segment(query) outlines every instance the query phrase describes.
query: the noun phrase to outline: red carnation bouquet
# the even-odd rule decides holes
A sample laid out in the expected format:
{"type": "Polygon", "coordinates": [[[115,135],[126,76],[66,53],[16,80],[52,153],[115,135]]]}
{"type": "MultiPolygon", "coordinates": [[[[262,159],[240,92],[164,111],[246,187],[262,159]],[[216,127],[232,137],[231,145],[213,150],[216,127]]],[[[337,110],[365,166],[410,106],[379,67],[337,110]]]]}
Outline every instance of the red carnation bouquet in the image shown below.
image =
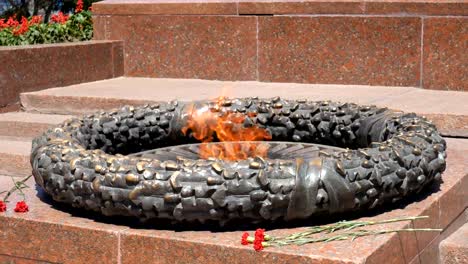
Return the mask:
{"type": "Polygon", "coordinates": [[[428,216],[418,216],[414,217],[404,217],[378,221],[343,221],[332,224],[319,226],[307,227],[305,231],[294,233],[290,235],[281,237],[273,237],[266,234],[264,229],[257,229],[255,232],[254,237],[251,237],[248,232],[243,232],[241,239],[241,244],[246,245],[253,244],[254,251],[262,251],[265,247],[275,246],[275,247],[291,245],[301,245],[313,243],[326,242],[345,240],[353,240],[360,237],[399,232],[441,232],[443,229],[419,228],[409,228],[386,230],[368,230],[363,228],[367,226],[378,225],[404,221],[410,221],[428,218],[428,216]]]}

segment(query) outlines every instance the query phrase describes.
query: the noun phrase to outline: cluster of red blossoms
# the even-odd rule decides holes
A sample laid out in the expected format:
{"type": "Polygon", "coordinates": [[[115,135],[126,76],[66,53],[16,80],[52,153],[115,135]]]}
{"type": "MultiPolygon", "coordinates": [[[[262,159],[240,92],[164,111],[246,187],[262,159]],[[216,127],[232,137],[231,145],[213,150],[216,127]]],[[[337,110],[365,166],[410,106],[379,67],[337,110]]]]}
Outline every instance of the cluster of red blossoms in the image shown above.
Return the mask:
{"type": "MultiPolygon", "coordinates": [[[[11,17],[7,20],[3,19],[0,19],[0,30],[6,28],[13,28],[13,35],[17,36],[21,35],[28,31],[29,26],[41,23],[43,18],[40,16],[32,16],[29,22],[25,17],[21,17],[21,22],[17,21],[15,18],[11,17]]],[[[69,20],[69,15],[66,15],[61,12],[56,13],[58,14],[53,14],[50,18],[52,22],[57,23],[64,24],[69,20]]],[[[75,13],[79,13],[83,11],[83,0],[78,0],[75,10],[75,13]]]]}
{"type": "Polygon", "coordinates": [[[78,0],[76,5],[75,12],[75,13],[79,13],[83,11],[83,0],[78,0]]]}
{"type": "Polygon", "coordinates": [[[37,16],[32,16],[30,22],[29,21],[30,25],[39,24],[42,22],[42,16],[36,15],[37,16]]]}
{"type": "Polygon", "coordinates": [[[19,22],[14,19],[15,18],[10,17],[5,23],[5,19],[0,19],[0,29],[11,27],[15,27],[19,25],[19,22]]]}
{"type": "Polygon", "coordinates": [[[39,24],[42,20],[42,16],[33,16],[30,21],[25,17],[21,17],[21,23],[16,20],[12,17],[10,17],[5,23],[5,19],[0,19],[0,29],[9,28],[13,28],[13,31],[12,31],[15,36],[18,36],[23,34],[28,31],[30,25],[39,24]]]}
{"type": "Polygon", "coordinates": [[[60,10],[57,14],[53,14],[50,19],[51,19],[51,21],[56,23],[65,24],[69,18],[69,15],[65,15],[60,10]]]}
{"type": "Polygon", "coordinates": [[[247,245],[251,243],[253,243],[253,247],[256,251],[260,251],[262,250],[269,245],[266,241],[270,240],[270,237],[267,235],[265,235],[265,229],[257,229],[255,232],[254,237],[249,236],[249,233],[245,232],[243,234],[241,240],[241,244],[243,245],[247,245]]]}
{"type": "Polygon", "coordinates": [[[15,28],[13,31],[13,33],[16,37],[17,36],[21,35],[28,31],[29,27],[28,21],[27,18],[23,17],[22,16],[21,23],[21,24],[19,28],[15,28]]]}
{"type": "MultiPolygon", "coordinates": [[[[21,202],[17,202],[16,207],[14,209],[15,212],[21,213],[28,212],[29,210],[29,208],[25,201],[19,201],[21,202]]],[[[4,201],[0,201],[0,212],[5,212],[7,208],[6,203],[4,201]]]]}

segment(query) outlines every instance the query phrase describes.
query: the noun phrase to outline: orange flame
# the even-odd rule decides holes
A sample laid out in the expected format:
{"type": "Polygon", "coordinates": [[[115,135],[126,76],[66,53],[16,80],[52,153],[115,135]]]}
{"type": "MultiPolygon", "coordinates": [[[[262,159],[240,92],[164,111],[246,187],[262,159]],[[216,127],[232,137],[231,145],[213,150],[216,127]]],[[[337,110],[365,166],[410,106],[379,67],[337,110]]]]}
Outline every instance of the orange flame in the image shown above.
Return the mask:
{"type": "MultiPolygon", "coordinates": [[[[209,109],[208,107],[193,111],[187,122],[187,125],[181,130],[186,135],[190,130],[193,137],[198,140],[204,143],[219,141],[223,142],[228,141],[254,141],[271,140],[271,135],[263,128],[254,126],[248,127],[244,127],[243,122],[248,115],[239,113],[229,112],[221,114],[217,111],[219,108],[219,102],[213,109],[209,109]]],[[[255,156],[265,157],[269,148],[264,144],[260,144],[253,142],[241,142],[243,143],[221,144],[201,144],[199,151],[200,158],[206,159],[212,157],[225,160],[240,160],[255,156]]]]}

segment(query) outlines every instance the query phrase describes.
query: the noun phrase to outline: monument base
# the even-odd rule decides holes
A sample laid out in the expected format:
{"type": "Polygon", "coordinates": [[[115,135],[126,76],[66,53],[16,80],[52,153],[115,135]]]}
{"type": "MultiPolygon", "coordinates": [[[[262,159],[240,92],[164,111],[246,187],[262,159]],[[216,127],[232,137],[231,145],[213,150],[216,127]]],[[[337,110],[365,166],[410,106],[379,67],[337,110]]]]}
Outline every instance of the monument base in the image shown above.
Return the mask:
{"type": "MultiPolygon", "coordinates": [[[[437,232],[411,233],[397,233],[359,238],[354,241],[343,241],[274,248],[268,248],[258,253],[250,246],[244,246],[239,243],[244,230],[253,233],[254,228],[265,228],[269,234],[276,236],[294,233],[305,229],[304,223],[298,227],[259,225],[252,225],[244,227],[230,226],[223,228],[208,226],[188,227],[159,223],[154,223],[150,226],[127,221],[121,218],[101,217],[82,211],[70,210],[52,201],[41,192],[36,191],[32,178],[28,184],[31,188],[25,190],[26,200],[31,210],[27,213],[16,213],[12,211],[13,202],[24,199],[17,193],[10,198],[9,209],[0,215],[0,261],[15,261],[77,263],[173,263],[175,259],[179,263],[276,263],[295,262],[324,263],[435,263],[438,252],[437,242],[461,225],[463,221],[455,221],[462,213],[468,203],[468,174],[466,170],[468,143],[465,139],[447,139],[447,169],[443,175],[444,182],[420,194],[417,198],[381,212],[371,211],[360,220],[380,220],[406,216],[417,216],[426,215],[430,218],[409,222],[403,222],[370,227],[376,229],[421,228],[440,228],[445,230],[442,234],[437,232]]],[[[0,186],[7,189],[13,185],[9,177],[0,177],[0,186]]],[[[321,221],[310,219],[310,226],[321,221]]]]}

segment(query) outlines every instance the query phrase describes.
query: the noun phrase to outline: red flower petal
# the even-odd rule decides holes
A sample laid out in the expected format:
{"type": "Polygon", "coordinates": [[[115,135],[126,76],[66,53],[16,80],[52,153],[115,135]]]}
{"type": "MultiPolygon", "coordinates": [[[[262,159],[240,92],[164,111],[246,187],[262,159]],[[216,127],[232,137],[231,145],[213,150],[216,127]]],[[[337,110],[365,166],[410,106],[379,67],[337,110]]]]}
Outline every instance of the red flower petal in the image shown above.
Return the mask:
{"type": "Polygon", "coordinates": [[[0,201],[0,212],[5,212],[7,208],[6,204],[2,201],[0,201]]]}
{"type": "Polygon", "coordinates": [[[43,18],[39,15],[35,15],[37,16],[32,16],[31,21],[30,19],[30,24],[32,25],[41,23],[42,19],[43,18]]]}
{"type": "Polygon", "coordinates": [[[14,210],[15,212],[19,212],[21,213],[30,211],[29,210],[28,206],[25,201],[20,201],[19,203],[18,201],[14,210]]]}
{"type": "Polygon", "coordinates": [[[75,13],[79,13],[83,11],[83,0],[78,0],[76,5],[75,12],[75,13]]]}
{"type": "Polygon", "coordinates": [[[241,244],[244,245],[248,245],[249,243],[247,240],[247,239],[249,236],[250,235],[246,232],[244,232],[241,239],[241,244]]]}
{"type": "Polygon", "coordinates": [[[255,239],[253,245],[254,243],[254,248],[256,251],[260,251],[264,249],[262,242],[264,242],[265,234],[265,229],[257,229],[255,232],[255,239]]]}
{"type": "Polygon", "coordinates": [[[262,240],[263,242],[265,234],[265,229],[257,229],[255,232],[255,239],[257,239],[257,238],[262,240]]]}
{"type": "Polygon", "coordinates": [[[253,246],[256,251],[260,251],[264,249],[264,247],[261,240],[255,240],[253,246]]]}

